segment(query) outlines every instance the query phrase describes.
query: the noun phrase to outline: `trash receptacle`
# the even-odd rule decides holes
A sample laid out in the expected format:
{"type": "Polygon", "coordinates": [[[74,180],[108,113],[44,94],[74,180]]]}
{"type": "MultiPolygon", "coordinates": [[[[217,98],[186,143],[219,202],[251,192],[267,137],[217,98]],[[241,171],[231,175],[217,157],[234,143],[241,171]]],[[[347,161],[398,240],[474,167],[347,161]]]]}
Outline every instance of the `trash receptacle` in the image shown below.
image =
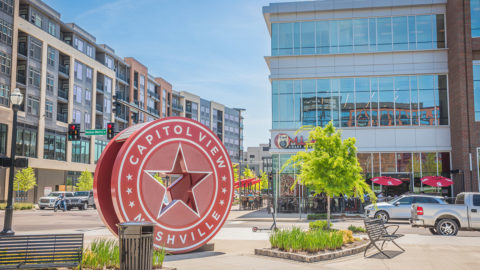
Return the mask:
{"type": "Polygon", "coordinates": [[[152,270],[153,243],[154,223],[138,222],[127,222],[125,223],[117,224],[119,237],[120,265],[120,270],[152,270]]]}

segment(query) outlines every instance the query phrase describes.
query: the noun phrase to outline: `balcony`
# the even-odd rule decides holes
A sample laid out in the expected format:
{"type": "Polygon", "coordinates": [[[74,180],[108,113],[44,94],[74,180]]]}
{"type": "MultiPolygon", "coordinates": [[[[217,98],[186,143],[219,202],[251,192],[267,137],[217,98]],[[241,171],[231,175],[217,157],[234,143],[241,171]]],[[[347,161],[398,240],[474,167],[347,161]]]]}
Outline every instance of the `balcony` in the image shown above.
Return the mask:
{"type": "Polygon", "coordinates": [[[102,82],[97,82],[97,92],[104,93],[104,86],[102,82]]]}
{"type": "Polygon", "coordinates": [[[95,125],[95,129],[103,129],[103,124],[101,123],[96,123],[95,125]]]}
{"type": "Polygon", "coordinates": [[[58,91],[58,97],[65,99],[63,100],[68,100],[68,89],[63,89],[59,88],[58,91]]]}
{"type": "Polygon", "coordinates": [[[139,107],[139,101],[135,99],[134,102],[135,106],[139,107]]]}
{"type": "Polygon", "coordinates": [[[117,91],[116,94],[116,99],[121,100],[127,102],[129,102],[129,98],[128,94],[123,92],[117,91]]]}
{"type": "Polygon", "coordinates": [[[19,43],[18,48],[18,53],[23,56],[28,57],[28,52],[26,43],[19,43]]]}
{"type": "Polygon", "coordinates": [[[134,81],[134,87],[137,88],[138,88],[138,81],[134,81]]]}
{"type": "Polygon", "coordinates": [[[64,122],[64,123],[68,123],[68,115],[65,113],[57,113],[57,121],[64,122]]]}
{"type": "Polygon", "coordinates": [[[96,111],[99,112],[103,112],[103,105],[101,104],[96,104],[96,111]]]}
{"type": "Polygon", "coordinates": [[[172,109],[178,111],[183,112],[183,106],[180,104],[172,103],[172,109]]]}
{"type": "Polygon", "coordinates": [[[115,117],[117,120],[124,122],[128,122],[127,115],[125,114],[116,114],[115,117]]]}
{"type": "Polygon", "coordinates": [[[20,73],[17,73],[17,83],[19,83],[25,85],[26,85],[26,76],[20,73]]]}
{"type": "Polygon", "coordinates": [[[59,64],[59,72],[67,76],[68,78],[69,74],[69,65],[67,65],[59,64]]]}
{"type": "Polygon", "coordinates": [[[116,76],[118,77],[116,78],[123,80],[125,82],[127,82],[127,79],[125,74],[122,74],[117,72],[116,76]]]}
{"type": "Polygon", "coordinates": [[[158,93],[151,91],[147,91],[148,95],[149,95],[153,98],[159,101],[160,99],[160,95],[158,93]]]}
{"type": "Polygon", "coordinates": [[[153,108],[147,107],[147,111],[152,114],[159,116],[159,112],[158,110],[153,108]]]}

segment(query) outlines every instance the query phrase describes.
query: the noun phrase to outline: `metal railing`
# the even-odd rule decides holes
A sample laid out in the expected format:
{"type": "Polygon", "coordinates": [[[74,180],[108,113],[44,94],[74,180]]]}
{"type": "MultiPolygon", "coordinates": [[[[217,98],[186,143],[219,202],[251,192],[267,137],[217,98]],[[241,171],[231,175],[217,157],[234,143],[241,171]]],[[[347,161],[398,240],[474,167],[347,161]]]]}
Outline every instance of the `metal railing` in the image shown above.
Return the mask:
{"type": "Polygon", "coordinates": [[[59,64],[59,72],[61,72],[65,74],[65,75],[69,75],[68,68],[69,70],[69,66],[67,65],[66,65],[59,64]]]}
{"type": "Polygon", "coordinates": [[[104,84],[101,82],[97,82],[97,90],[101,90],[102,93],[104,90],[104,84]]]}
{"type": "Polygon", "coordinates": [[[27,48],[27,44],[25,43],[19,43],[18,48],[18,53],[22,54],[20,55],[28,56],[27,48]]]}
{"type": "Polygon", "coordinates": [[[57,113],[57,121],[60,121],[66,123],[68,122],[68,115],[65,113],[57,113]]]}
{"type": "Polygon", "coordinates": [[[64,98],[64,99],[68,100],[68,89],[63,89],[59,88],[58,91],[58,97],[64,98]]]}
{"type": "Polygon", "coordinates": [[[153,108],[147,107],[147,111],[150,113],[157,115],[159,115],[159,111],[158,110],[153,108]]]}
{"type": "Polygon", "coordinates": [[[96,104],[96,110],[100,112],[103,112],[103,106],[100,104],[96,104]]]}
{"type": "Polygon", "coordinates": [[[26,85],[26,76],[20,73],[17,73],[17,82],[22,84],[25,85],[26,85]]]}
{"type": "Polygon", "coordinates": [[[179,111],[183,111],[183,106],[180,104],[178,104],[172,103],[172,109],[179,111]]]}
{"type": "Polygon", "coordinates": [[[124,81],[127,81],[126,76],[125,74],[121,74],[117,72],[116,76],[118,76],[116,77],[124,81]]]}
{"type": "Polygon", "coordinates": [[[116,94],[116,98],[120,100],[127,101],[128,103],[129,99],[129,95],[128,94],[123,92],[117,91],[116,94]]]}

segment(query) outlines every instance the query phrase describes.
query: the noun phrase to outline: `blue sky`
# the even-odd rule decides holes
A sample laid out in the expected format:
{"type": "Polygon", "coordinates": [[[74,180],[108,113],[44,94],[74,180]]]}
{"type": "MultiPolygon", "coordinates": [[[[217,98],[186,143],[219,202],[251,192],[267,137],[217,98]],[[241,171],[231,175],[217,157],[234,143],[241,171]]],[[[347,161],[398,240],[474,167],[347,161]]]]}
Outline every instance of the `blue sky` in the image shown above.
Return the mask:
{"type": "Polygon", "coordinates": [[[270,38],[262,13],[262,6],[268,5],[269,1],[259,0],[112,0],[105,1],[91,0],[74,1],[56,0],[43,0],[49,5],[59,12],[63,22],[74,22],[97,38],[97,43],[105,43],[114,49],[117,54],[122,57],[133,56],[148,67],[151,74],[162,77],[171,83],[175,90],[192,92],[204,98],[222,103],[230,107],[246,108],[245,118],[244,147],[267,143],[271,126],[271,109],[270,86],[268,79],[269,70],[263,57],[270,54],[270,38]]]}

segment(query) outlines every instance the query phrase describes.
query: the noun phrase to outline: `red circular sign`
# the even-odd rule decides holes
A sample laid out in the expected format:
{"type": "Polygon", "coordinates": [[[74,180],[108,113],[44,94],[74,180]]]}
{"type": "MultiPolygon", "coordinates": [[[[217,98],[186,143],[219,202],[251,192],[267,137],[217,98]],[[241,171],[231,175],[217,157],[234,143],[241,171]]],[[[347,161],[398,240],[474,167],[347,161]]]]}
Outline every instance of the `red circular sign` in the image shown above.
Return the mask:
{"type": "MultiPolygon", "coordinates": [[[[195,121],[184,118],[167,118],[148,123],[129,135],[118,151],[111,171],[110,188],[112,204],[119,222],[134,221],[147,221],[155,224],[154,245],[159,248],[164,247],[170,253],[183,253],[197,249],[207,243],[220,229],[228,216],[233,198],[233,172],[227,151],[216,135],[206,127],[195,121]]],[[[114,231],[111,224],[117,221],[108,217],[100,204],[100,212],[108,226],[114,231]]],[[[98,190],[95,195],[102,196],[98,190]]],[[[96,182],[102,180],[95,178],[96,182]]]]}

